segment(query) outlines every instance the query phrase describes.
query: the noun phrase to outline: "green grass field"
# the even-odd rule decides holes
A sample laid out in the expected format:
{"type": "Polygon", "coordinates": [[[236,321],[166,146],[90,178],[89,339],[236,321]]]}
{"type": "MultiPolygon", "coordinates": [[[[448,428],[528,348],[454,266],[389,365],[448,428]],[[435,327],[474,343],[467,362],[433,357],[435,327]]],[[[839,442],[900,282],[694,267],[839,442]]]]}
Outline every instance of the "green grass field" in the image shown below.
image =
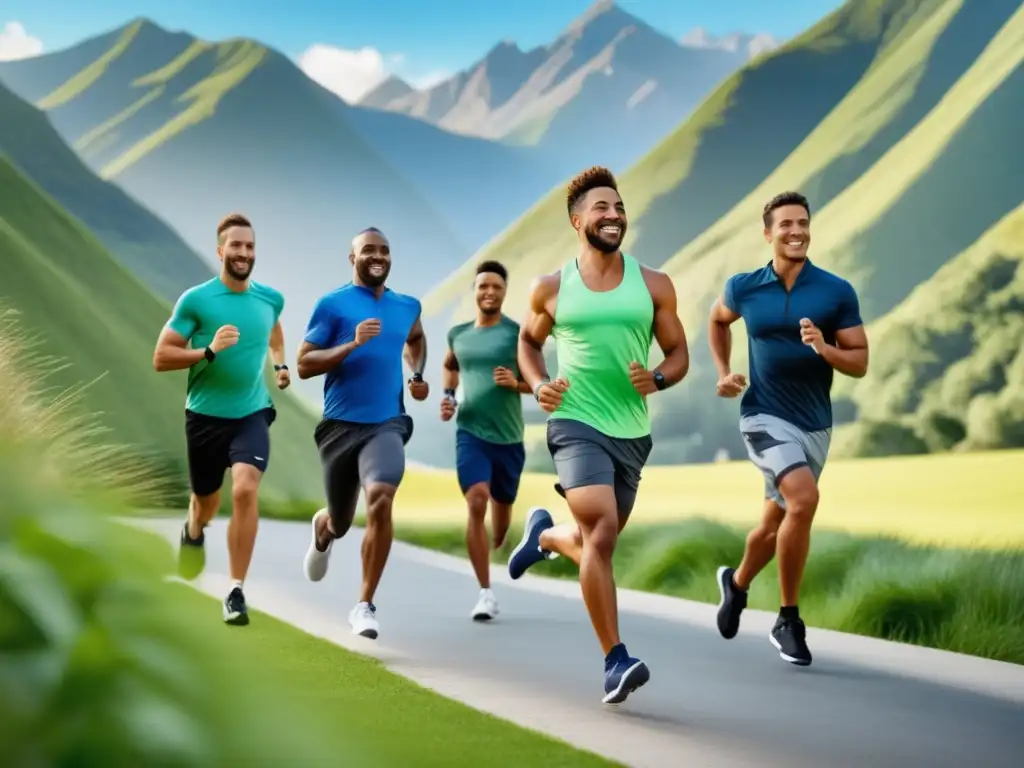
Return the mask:
{"type": "MultiPolygon", "coordinates": [[[[1006,547],[1024,549],[1024,515],[1020,514],[1019,500],[1024,497],[1024,451],[1005,451],[830,461],[821,478],[821,502],[815,523],[818,528],[859,535],[896,537],[912,543],[965,548],[996,549],[1006,547]]],[[[632,519],[634,527],[674,522],[702,516],[723,524],[747,526],[759,518],[763,484],[762,475],[747,461],[714,464],[650,467],[645,470],[632,519]]],[[[396,500],[396,530],[408,525],[460,525],[466,514],[453,471],[408,471],[396,500]]],[[[522,516],[531,505],[547,506],[557,518],[568,515],[564,500],[553,491],[554,476],[531,472],[523,475],[516,515],[522,516]]]]}
{"type": "Polygon", "coordinates": [[[223,628],[216,601],[184,586],[176,586],[172,609],[202,632],[231,636],[229,642],[222,637],[218,644],[230,649],[231,666],[241,678],[257,676],[261,685],[273,689],[276,708],[303,715],[307,748],[294,765],[313,766],[337,766],[346,747],[333,735],[337,726],[350,735],[359,754],[365,756],[367,766],[450,766],[463,760],[474,766],[518,768],[525,765],[576,768],[618,765],[601,757],[574,749],[565,743],[515,725],[443,697],[385,669],[379,661],[346,650],[255,610],[251,625],[240,631],[223,628]]]}

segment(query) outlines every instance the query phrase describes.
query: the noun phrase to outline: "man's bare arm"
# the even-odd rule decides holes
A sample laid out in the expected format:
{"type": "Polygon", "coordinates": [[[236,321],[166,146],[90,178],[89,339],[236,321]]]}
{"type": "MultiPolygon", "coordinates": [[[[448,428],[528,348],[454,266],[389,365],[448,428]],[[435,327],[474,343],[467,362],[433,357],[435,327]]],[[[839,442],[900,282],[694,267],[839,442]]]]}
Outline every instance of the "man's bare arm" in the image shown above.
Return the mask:
{"type": "Polygon", "coordinates": [[[418,317],[411,329],[406,341],[404,349],[404,360],[413,373],[422,375],[425,369],[427,354],[427,340],[419,317],[418,317]]]}
{"type": "Polygon", "coordinates": [[[835,337],[836,346],[825,344],[821,354],[823,359],[827,362],[836,370],[845,375],[856,378],[861,378],[866,375],[868,366],[868,342],[864,326],[860,325],[836,331],[835,337]]]}
{"type": "Polygon", "coordinates": [[[443,363],[442,384],[444,390],[454,390],[458,388],[460,379],[460,370],[458,361],[453,350],[448,349],[443,363]]]}
{"type": "Polygon", "coordinates": [[[205,349],[188,349],[188,340],[175,331],[168,327],[164,327],[158,338],[154,352],[153,363],[154,369],[158,372],[165,372],[188,369],[205,358],[205,349]]]}
{"type": "Polygon", "coordinates": [[[271,331],[269,343],[270,355],[272,363],[276,366],[285,364],[286,353],[284,331],[279,319],[275,324],[271,331]]]}
{"type": "Polygon", "coordinates": [[[730,364],[732,340],[731,324],[740,319],[740,315],[727,308],[722,297],[718,297],[713,304],[709,319],[708,340],[712,357],[720,379],[732,373],[730,364]]]}
{"type": "MultiPolygon", "coordinates": [[[[688,344],[682,323],[678,315],[677,298],[674,286],[669,276],[662,272],[645,268],[645,280],[651,293],[654,304],[654,336],[665,358],[657,368],[664,378],[666,387],[672,386],[680,382],[688,372],[689,366],[688,344]]],[[[647,361],[637,361],[645,364],[647,361]]]]}
{"type": "Polygon", "coordinates": [[[546,364],[543,354],[543,346],[553,327],[554,321],[549,309],[549,303],[557,294],[560,283],[560,275],[554,274],[535,279],[530,289],[527,316],[520,331],[517,356],[520,373],[530,392],[534,392],[539,384],[549,380],[546,364]]]}
{"type": "Polygon", "coordinates": [[[310,342],[306,341],[300,346],[297,357],[297,372],[300,379],[308,379],[319,375],[326,374],[341,364],[358,346],[354,340],[331,348],[325,349],[320,348],[310,342]]]}

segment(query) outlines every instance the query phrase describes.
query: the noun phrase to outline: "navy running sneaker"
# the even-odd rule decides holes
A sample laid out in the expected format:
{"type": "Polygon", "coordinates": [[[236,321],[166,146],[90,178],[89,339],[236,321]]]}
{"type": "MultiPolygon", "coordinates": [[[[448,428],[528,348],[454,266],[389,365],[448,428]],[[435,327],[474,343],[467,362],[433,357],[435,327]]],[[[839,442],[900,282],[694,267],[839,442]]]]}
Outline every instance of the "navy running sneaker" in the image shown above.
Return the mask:
{"type": "Polygon", "coordinates": [[[205,531],[202,531],[197,539],[190,538],[188,520],[186,519],[181,532],[178,556],[178,572],[180,577],[187,580],[193,580],[201,574],[205,567],[205,531]]]}
{"type": "Polygon", "coordinates": [[[650,678],[649,668],[643,661],[629,656],[624,645],[620,644],[613,648],[606,658],[605,667],[605,695],[602,700],[603,703],[616,705],[624,702],[630,694],[648,682],[650,678]]]}
{"type": "Polygon", "coordinates": [[[717,621],[718,628],[722,637],[728,639],[734,638],[739,629],[741,613],[747,605],[747,592],[740,590],[735,584],[734,579],[735,569],[723,566],[718,569],[717,578],[720,595],[720,601],[718,606],[717,621]]]}
{"type": "Polygon", "coordinates": [[[546,559],[550,559],[550,553],[541,549],[539,541],[542,532],[554,526],[550,513],[543,508],[535,507],[530,510],[526,522],[522,539],[513,551],[508,562],[509,575],[513,579],[518,579],[532,566],[546,559]]]}
{"type": "Polygon", "coordinates": [[[242,626],[249,624],[249,618],[247,612],[246,602],[241,588],[235,586],[225,599],[223,603],[223,617],[226,624],[242,626]]]}
{"type": "Polygon", "coordinates": [[[809,666],[813,660],[806,642],[806,627],[801,618],[785,618],[780,615],[770,633],[769,638],[783,660],[798,666],[809,666]]]}

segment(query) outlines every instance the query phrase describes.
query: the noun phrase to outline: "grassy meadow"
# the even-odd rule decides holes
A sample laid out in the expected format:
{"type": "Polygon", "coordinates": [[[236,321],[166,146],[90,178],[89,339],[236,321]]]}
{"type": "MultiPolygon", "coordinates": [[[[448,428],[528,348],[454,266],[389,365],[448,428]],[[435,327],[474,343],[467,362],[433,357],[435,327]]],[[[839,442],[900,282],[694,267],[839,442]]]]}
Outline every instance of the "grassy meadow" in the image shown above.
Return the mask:
{"type": "Polygon", "coordinates": [[[173,572],[173,549],[158,536],[128,527],[111,519],[153,493],[153,465],[133,452],[103,445],[99,425],[82,407],[81,391],[50,394],[40,384],[53,363],[33,355],[10,315],[0,318],[0,375],[8,386],[0,409],[0,606],[0,748],[11,765],[197,768],[242,765],[270,768],[283,765],[334,766],[450,765],[453,752],[488,755],[486,765],[613,766],[612,762],[450,701],[387,671],[379,662],[354,654],[264,615],[242,632],[221,623],[215,600],[164,578],[173,572]],[[368,697],[382,706],[363,707],[368,697]]]}

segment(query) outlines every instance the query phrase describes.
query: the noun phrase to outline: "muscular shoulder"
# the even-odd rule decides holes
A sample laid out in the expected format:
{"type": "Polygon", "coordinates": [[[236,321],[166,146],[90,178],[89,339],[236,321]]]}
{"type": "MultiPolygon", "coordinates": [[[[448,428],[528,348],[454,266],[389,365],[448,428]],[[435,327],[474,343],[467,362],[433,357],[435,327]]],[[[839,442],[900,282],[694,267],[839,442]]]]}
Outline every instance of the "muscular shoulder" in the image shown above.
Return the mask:
{"type": "Polygon", "coordinates": [[[500,322],[502,326],[511,330],[518,334],[520,327],[520,323],[514,320],[506,315],[502,314],[500,322]]]}
{"type": "Polygon", "coordinates": [[[561,272],[559,271],[534,278],[531,283],[529,291],[530,301],[531,308],[538,310],[543,309],[546,304],[557,296],[559,291],[561,280],[561,272]]]}
{"type": "Polygon", "coordinates": [[[820,267],[816,267],[814,273],[816,281],[827,290],[840,298],[856,294],[854,287],[849,281],[835,273],[831,272],[820,267]]]}
{"type": "Polygon", "coordinates": [[[406,310],[411,313],[414,317],[418,317],[422,310],[422,306],[421,301],[417,298],[408,294],[401,293],[394,291],[388,291],[389,302],[396,306],[406,310]]]}
{"type": "Polygon", "coordinates": [[[675,294],[673,282],[667,273],[645,265],[640,265],[642,275],[646,285],[654,300],[666,299],[675,294]]]}

